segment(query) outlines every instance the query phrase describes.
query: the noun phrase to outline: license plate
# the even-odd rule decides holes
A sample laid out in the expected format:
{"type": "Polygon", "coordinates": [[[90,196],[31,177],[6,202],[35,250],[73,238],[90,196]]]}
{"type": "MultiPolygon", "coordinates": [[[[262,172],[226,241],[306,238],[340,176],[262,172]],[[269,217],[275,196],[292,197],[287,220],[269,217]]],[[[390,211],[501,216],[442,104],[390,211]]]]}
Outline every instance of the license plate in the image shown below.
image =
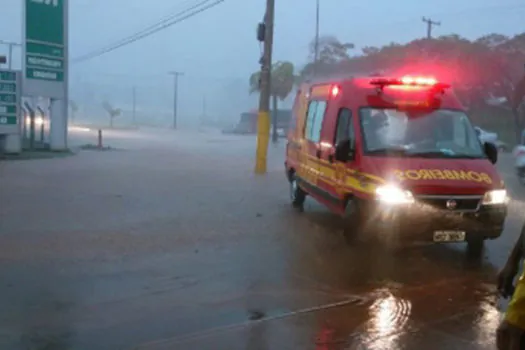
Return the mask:
{"type": "Polygon", "coordinates": [[[465,241],[465,237],[466,235],[465,231],[435,231],[433,237],[434,242],[460,242],[465,241]]]}

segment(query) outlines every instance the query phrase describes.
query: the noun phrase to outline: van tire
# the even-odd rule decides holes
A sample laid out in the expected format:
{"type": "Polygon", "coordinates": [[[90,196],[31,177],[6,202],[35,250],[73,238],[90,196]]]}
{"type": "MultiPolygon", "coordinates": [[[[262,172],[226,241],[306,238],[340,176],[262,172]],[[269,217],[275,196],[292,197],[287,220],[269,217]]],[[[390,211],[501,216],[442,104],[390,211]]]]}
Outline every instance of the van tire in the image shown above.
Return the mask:
{"type": "Polygon", "coordinates": [[[350,198],[347,202],[345,206],[345,211],[343,219],[344,221],[343,235],[347,243],[352,243],[359,239],[362,233],[362,230],[364,226],[364,217],[362,211],[362,206],[359,200],[350,198]]]}
{"type": "Polygon", "coordinates": [[[484,249],[484,241],[483,237],[479,237],[475,236],[477,237],[472,237],[467,239],[467,251],[468,255],[477,258],[481,257],[483,253],[484,249]]]}
{"type": "Polygon", "coordinates": [[[290,199],[293,207],[297,209],[301,212],[305,211],[304,210],[304,204],[306,197],[306,193],[298,184],[297,179],[294,173],[293,172],[290,176],[290,199]]]}

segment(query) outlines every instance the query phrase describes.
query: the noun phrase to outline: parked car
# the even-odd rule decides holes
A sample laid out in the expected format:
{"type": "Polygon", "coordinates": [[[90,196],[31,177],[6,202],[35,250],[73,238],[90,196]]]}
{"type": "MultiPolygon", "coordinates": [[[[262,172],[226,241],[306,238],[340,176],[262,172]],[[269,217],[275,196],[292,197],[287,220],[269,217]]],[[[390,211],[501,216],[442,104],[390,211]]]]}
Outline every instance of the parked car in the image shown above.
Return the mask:
{"type": "Polygon", "coordinates": [[[498,134],[496,133],[487,131],[477,126],[474,127],[474,128],[479,138],[482,142],[489,142],[495,144],[498,140],[498,134]]]}
{"type": "Polygon", "coordinates": [[[498,139],[498,134],[496,133],[485,130],[477,126],[474,127],[474,128],[479,138],[482,143],[488,142],[493,144],[497,147],[500,152],[508,152],[510,149],[509,145],[502,141],[498,139]]]}
{"type": "Polygon", "coordinates": [[[506,143],[500,140],[499,139],[496,143],[496,146],[500,152],[510,152],[510,146],[506,143]]]}
{"type": "Polygon", "coordinates": [[[251,125],[241,122],[239,123],[231,126],[222,130],[223,135],[224,134],[239,134],[244,135],[248,134],[252,134],[256,133],[252,130],[251,125]]]}
{"type": "Polygon", "coordinates": [[[514,150],[513,154],[515,158],[515,167],[518,177],[519,180],[521,184],[525,185],[525,146],[523,145],[518,145],[514,150]]]}

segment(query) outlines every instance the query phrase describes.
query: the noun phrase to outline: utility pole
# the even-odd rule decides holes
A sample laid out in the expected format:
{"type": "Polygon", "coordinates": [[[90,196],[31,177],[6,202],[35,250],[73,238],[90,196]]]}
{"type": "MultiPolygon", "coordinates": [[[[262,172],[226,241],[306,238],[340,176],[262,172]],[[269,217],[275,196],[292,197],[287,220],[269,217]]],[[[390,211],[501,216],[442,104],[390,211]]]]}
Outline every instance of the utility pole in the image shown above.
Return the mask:
{"type": "Polygon", "coordinates": [[[183,76],[185,74],[177,71],[173,71],[168,74],[173,75],[174,79],[174,90],[173,111],[173,128],[176,129],[177,127],[177,111],[178,85],[178,80],[179,76],[183,76]]]}
{"type": "Polygon", "coordinates": [[[422,20],[424,22],[427,24],[427,39],[431,39],[432,37],[432,27],[435,26],[440,26],[441,24],[441,22],[433,21],[433,20],[429,18],[423,17],[422,20]]]}
{"type": "Polygon", "coordinates": [[[0,40],[0,44],[8,45],[8,69],[12,69],[13,54],[13,50],[14,46],[21,46],[21,44],[20,43],[4,41],[5,40],[0,40]]]}
{"type": "Polygon", "coordinates": [[[523,105],[523,99],[525,96],[525,74],[515,86],[511,104],[514,117],[515,126],[516,130],[516,144],[521,145],[525,145],[525,129],[521,117],[523,114],[523,108],[519,108],[523,105]]]}
{"type": "Polygon", "coordinates": [[[136,88],[137,87],[133,86],[132,91],[132,121],[134,126],[136,126],[136,88]]]}
{"type": "Polygon", "coordinates": [[[275,0],[266,0],[266,11],[264,23],[264,49],[263,56],[261,60],[260,87],[260,94],[257,133],[257,145],[255,171],[256,174],[262,174],[266,173],[267,167],[267,156],[270,128],[270,118],[269,116],[270,102],[271,71],[272,59],[273,36],[274,22],[275,0]]]}
{"type": "Polygon", "coordinates": [[[202,107],[202,112],[203,120],[207,119],[206,118],[206,114],[207,106],[206,96],[204,94],[203,98],[202,107]]]}

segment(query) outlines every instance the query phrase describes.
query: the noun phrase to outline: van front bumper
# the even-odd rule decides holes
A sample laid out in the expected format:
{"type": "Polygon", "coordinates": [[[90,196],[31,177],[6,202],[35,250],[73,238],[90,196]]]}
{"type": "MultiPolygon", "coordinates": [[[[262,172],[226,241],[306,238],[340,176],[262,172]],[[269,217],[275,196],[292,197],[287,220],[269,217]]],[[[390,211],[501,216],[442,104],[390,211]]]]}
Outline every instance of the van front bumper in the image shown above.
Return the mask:
{"type": "Polygon", "coordinates": [[[417,203],[398,206],[386,206],[376,202],[371,204],[367,211],[366,219],[368,226],[373,226],[380,234],[395,230],[398,235],[414,240],[433,241],[435,231],[465,231],[466,240],[475,239],[496,239],[502,234],[507,213],[507,205],[499,205],[481,206],[474,211],[456,211],[430,208],[417,203]]]}

